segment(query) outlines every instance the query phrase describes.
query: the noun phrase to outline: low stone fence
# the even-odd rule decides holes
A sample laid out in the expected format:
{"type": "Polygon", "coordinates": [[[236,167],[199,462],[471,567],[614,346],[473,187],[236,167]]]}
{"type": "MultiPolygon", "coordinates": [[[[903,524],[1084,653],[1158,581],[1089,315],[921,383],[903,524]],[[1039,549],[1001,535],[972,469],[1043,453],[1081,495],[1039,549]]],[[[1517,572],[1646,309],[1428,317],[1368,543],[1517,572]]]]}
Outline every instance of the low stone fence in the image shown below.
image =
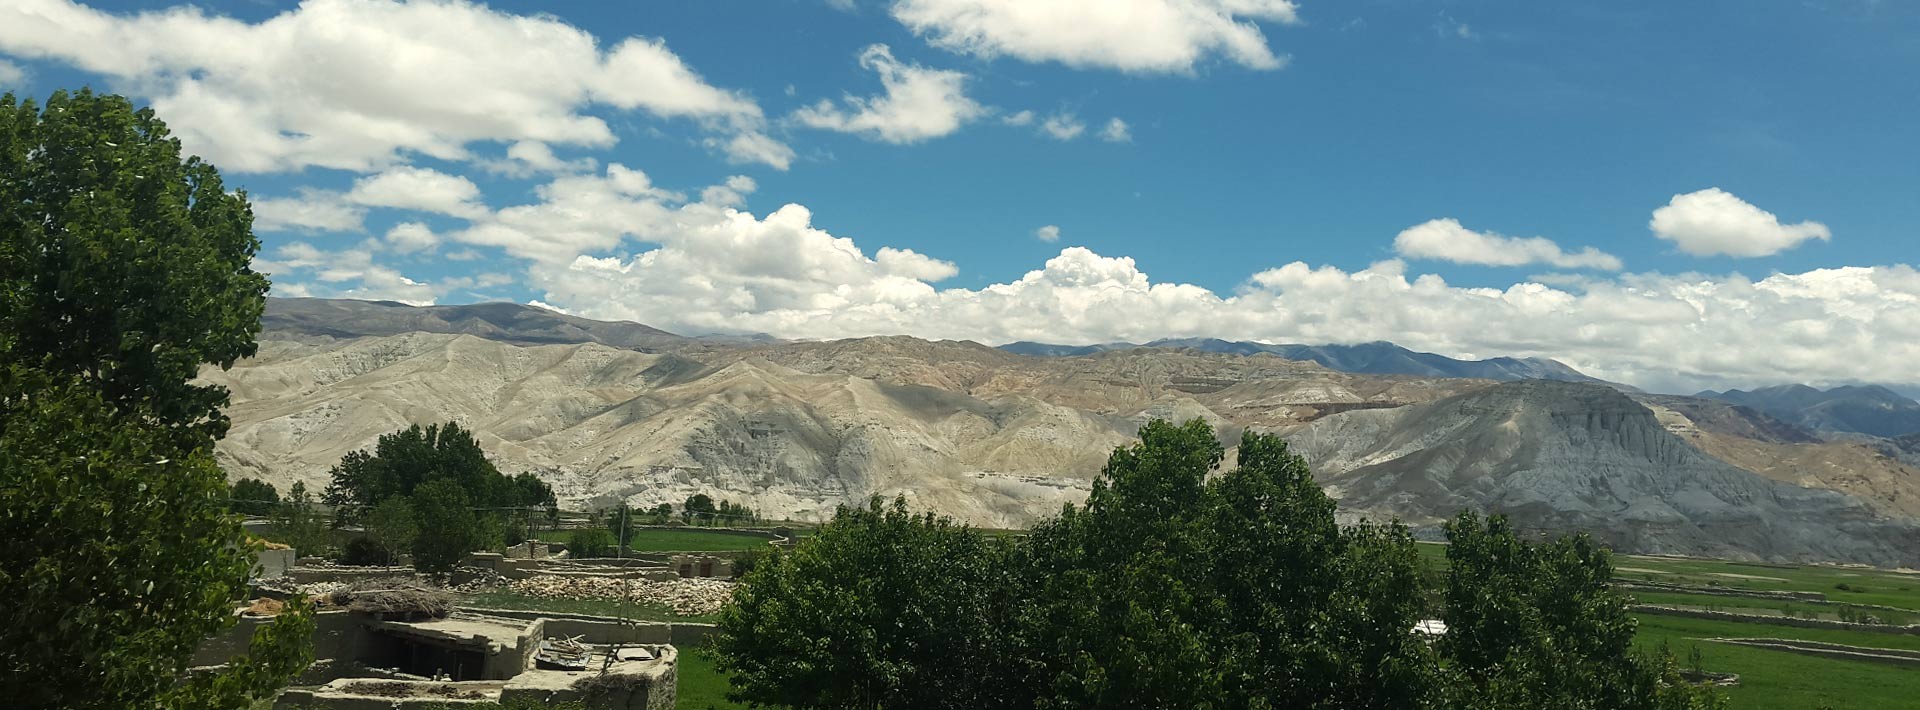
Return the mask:
{"type": "Polygon", "coordinates": [[[1861,661],[1915,668],[1920,668],[1920,652],[1906,650],[1856,646],[1792,639],[1756,638],[1713,638],[1706,641],[1792,652],[1800,654],[1845,660],[1861,661]]]}
{"type": "Polygon", "coordinates": [[[1624,589],[1643,589],[1649,591],[1656,591],[1726,597],[1739,597],[1786,601],[1825,602],[1828,598],[1824,593],[1818,592],[1750,590],[1683,585],[1667,583],[1639,581],[1615,578],[1615,586],[1624,589]]]}
{"type": "Polygon", "coordinates": [[[1792,627],[1857,631],[1876,633],[1920,635],[1920,625],[1901,626],[1844,622],[1840,621],[1717,611],[1679,608],[1667,606],[1635,604],[1629,607],[1630,611],[1637,613],[1745,623],[1767,624],[1792,627]]]}
{"type": "Polygon", "coordinates": [[[523,619],[546,619],[545,631],[548,636],[566,638],[580,635],[582,642],[599,644],[616,643],[671,644],[678,647],[693,647],[701,644],[717,629],[713,624],[651,621],[627,621],[614,617],[541,611],[529,611],[462,607],[466,611],[489,616],[523,619]]]}
{"type": "Polygon", "coordinates": [[[349,582],[362,580],[391,578],[395,577],[412,578],[416,572],[410,567],[368,567],[331,565],[325,566],[307,565],[290,568],[286,573],[286,579],[296,584],[308,584],[322,582],[349,582]]]}

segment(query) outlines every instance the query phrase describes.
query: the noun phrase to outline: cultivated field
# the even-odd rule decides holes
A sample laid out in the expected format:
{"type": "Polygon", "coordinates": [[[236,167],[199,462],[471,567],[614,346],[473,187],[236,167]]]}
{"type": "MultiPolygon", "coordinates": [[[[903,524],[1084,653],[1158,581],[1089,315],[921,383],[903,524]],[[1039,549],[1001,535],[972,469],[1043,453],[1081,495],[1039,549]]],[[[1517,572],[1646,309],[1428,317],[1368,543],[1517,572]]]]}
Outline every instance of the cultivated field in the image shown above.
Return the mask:
{"type": "MultiPolygon", "coordinates": [[[[1779,650],[1727,644],[1710,639],[1761,638],[1832,643],[1869,648],[1920,651],[1920,634],[1884,633],[1846,629],[1806,628],[1761,620],[1732,621],[1637,613],[1640,629],[1637,641],[1642,648],[1654,649],[1665,643],[1685,668],[1697,663],[1703,671],[1739,674],[1740,686],[1725,690],[1734,707],[1762,709],[1902,709],[1920,707],[1920,668],[1870,661],[1826,658],[1779,650]]],[[[1753,615],[1834,621],[1871,614],[1879,623],[1920,624],[1920,574],[1846,566],[1773,564],[1664,557],[1618,555],[1614,559],[1616,579],[1623,583],[1650,583],[1693,588],[1700,591],[1632,589],[1629,593],[1641,604],[1753,615]],[[1798,592],[1823,594],[1826,601],[1711,595],[1715,592],[1798,592]]],[[[1438,570],[1444,568],[1444,545],[1421,544],[1422,553],[1438,570]]]]}
{"type": "MultiPolygon", "coordinates": [[[[637,552],[720,552],[739,551],[765,548],[769,542],[768,538],[695,528],[640,528],[631,532],[628,537],[629,548],[637,552]]],[[[565,543],[572,531],[568,530],[554,530],[540,532],[538,537],[547,541],[565,543]]]]}

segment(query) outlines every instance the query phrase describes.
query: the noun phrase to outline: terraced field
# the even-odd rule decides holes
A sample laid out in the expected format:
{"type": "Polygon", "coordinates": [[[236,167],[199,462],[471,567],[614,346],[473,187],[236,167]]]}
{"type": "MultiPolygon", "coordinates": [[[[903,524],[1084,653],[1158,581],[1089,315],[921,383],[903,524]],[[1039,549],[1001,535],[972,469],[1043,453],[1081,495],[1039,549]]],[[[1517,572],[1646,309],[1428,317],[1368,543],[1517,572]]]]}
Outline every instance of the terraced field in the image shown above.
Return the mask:
{"type": "MultiPolygon", "coordinates": [[[[1696,660],[1704,671],[1740,674],[1740,685],[1725,691],[1735,708],[1811,710],[1817,708],[1886,710],[1920,708],[1920,669],[1877,662],[1819,657],[1782,650],[1734,645],[1711,640],[1729,638],[1767,638],[1844,644],[1858,647],[1920,651],[1920,634],[1871,632],[1847,629],[1805,628],[1762,620],[1731,621],[1636,613],[1640,626],[1637,644],[1651,651],[1664,643],[1684,666],[1696,660]]],[[[1631,589],[1636,603],[1690,609],[1830,621],[1861,614],[1872,614],[1877,621],[1903,625],[1920,623],[1920,573],[1825,565],[1785,565],[1714,560],[1622,555],[1614,559],[1617,580],[1630,583],[1650,583],[1698,588],[1702,593],[1668,589],[1631,589]],[[1825,601],[1734,596],[1704,593],[1708,591],[1795,592],[1823,594],[1825,601]]],[[[1436,572],[1445,568],[1445,545],[1421,544],[1421,551],[1436,572]]]]}

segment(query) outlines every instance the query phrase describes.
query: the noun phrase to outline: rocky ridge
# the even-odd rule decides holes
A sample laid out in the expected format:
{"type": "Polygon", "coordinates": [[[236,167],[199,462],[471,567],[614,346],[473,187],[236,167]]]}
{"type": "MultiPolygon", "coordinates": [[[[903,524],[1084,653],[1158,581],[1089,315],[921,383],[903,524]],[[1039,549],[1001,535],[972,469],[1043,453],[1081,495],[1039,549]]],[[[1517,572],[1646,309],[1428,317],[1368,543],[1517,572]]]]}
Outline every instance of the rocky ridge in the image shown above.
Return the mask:
{"type": "Polygon", "coordinates": [[[454,419],[471,428],[505,471],[532,470],[550,481],[568,505],[676,502],[697,491],[745,503],[770,515],[821,519],[842,503],[893,494],[982,526],[1023,527],[1081,498],[1113,447],[1128,442],[1147,419],[1206,419],[1230,445],[1244,429],[1279,432],[1295,444],[1350,516],[1394,517],[1429,526],[1463,507],[1505,513],[1539,529],[1589,529],[1627,550],[1890,563],[1917,546],[1896,518],[1920,514],[1920,479],[1909,451],[1889,442],[1832,441],[1753,409],[1707,399],[1647,395],[1594,384],[1349,373],[1264,352],[1234,354],[1189,347],[1123,348],[1074,357],[1026,356],[974,343],[885,337],[826,342],[724,341],[682,338],[634,324],[601,324],[521,306],[460,311],[330,302],[306,304],[299,319],[270,318],[259,356],[204,378],[232,389],[234,428],[217,452],[231,474],[320,487],[338,458],[408,424],[454,419]]]}

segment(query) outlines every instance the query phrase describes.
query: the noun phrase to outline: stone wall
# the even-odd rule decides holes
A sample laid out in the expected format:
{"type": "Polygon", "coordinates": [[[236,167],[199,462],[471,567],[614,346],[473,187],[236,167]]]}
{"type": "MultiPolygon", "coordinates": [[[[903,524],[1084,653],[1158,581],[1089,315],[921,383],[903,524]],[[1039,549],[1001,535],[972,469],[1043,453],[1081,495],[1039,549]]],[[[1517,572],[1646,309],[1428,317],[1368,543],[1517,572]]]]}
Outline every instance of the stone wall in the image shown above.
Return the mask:
{"type": "Polygon", "coordinates": [[[651,661],[626,661],[615,664],[606,674],[534,670],[513,679],[503,689],[499,700],[506,705],[521,703],[534,705],[579,702],[590,710],[670,710],[677,705],[677,651],[673,646],[656,645],[647,648],[656,658],[651,661]]]}
{"type": "Polygon", "coordinates": [[[257,579],[274,579],[285,577],[290,569],[295,566],[296,556],[295,550],[288,548],[286,549],[264,549],[257,552],[255,558],[255,568],[252,576],[257,579]]]}
{"type": "Polygon", "coordinates": [[[717,627],[712,624],[690,623],[672,624],[670,631],[669,639],[674,646],[692,648],[704,645],[706,638],[716,631],[717,627]]]}
{"type": "Polygon", "coordinates": [[[551,612],[471,608],[467,610],[475,613],[498,617],[546,620],[546,632],[547,636],[564,638],[579,635],[585,643],[612,643],[671,644],[677,647],[693,647],[701,645],[717,629],[713,624],[645,621],[628,622],[612,617],[551,612]]]}
{"type": "Polygon", "coordinates": [[[1830,620],[1727,612],[1697,609],[1687,609],[1664,606],[1635,604],[1629,607],[1630,611],[1639,613],[1747,623],[1767,624],[1801,628],[1831,629],[1893,634],[1907,634],[1920,635],[1920,625],[1902,626],[1854,623],[1830,620]]]}
{"type": "Polygon", "coordinates": [[[360,567],[308,566],[296,566],[288,570],[286,577],[295,584],[309,584],[319,582],[345,582],[396,577],[411,578],[416,572],[410,567],[360,567]]]}
{"type": "Polygon", "coordinates": [[[1855,646],[1789,639],[1744,639],[1708,639],[1715,642],[1769,649],[1836,659],[1877,663],[1920,669],[1920,652],[1855,646]]]}
{"type": "MultiPolygon", "coordinates": [[[[315,665],[295,681],[302,684],[322,683],[350,672],[356,667],[355,659],[363,655],[367,638],[361,620],[345,610],[328,610],[315,612],[315,630],[313,637],[315,665]]],[[[198,667],[222,666],[234,657],[245,654],[256,630],[274,621],[273,617],[242,616],[226,633],[206,639],[196,650],[190,665],[198,667]]]]}

